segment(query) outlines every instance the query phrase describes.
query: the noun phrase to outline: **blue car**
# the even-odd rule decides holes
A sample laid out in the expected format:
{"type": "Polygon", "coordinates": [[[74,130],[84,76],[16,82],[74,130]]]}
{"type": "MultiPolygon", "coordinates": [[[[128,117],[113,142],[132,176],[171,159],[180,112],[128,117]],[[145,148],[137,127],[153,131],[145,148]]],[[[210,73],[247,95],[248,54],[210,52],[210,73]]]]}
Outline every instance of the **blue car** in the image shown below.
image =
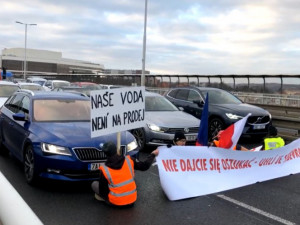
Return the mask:
{"type": "MultiPolygon", "coordinates": [[[[105,142],[110,141],[117,143],[117,135],[114,134],[91,138],[90,115],[90,99],[87,97],[65,92],[34,92],[27,90],[16,91],[11,97],[9,97],[0,111],[0,152],[10,151],[10,153],[23,163],[26,180],[29,184],[34,184],[40,177],[59,180],[72,181],[93,180],[97,179],[99,173],[98,169],[101,163],[105,162],[106,156],[101,148],[105,142]]],[[[132,156],[138,156],[139,149],[136,141],[131,132],[121,132],[121,145],[120,150],[121,154],[128,154],[132,156]]]]}

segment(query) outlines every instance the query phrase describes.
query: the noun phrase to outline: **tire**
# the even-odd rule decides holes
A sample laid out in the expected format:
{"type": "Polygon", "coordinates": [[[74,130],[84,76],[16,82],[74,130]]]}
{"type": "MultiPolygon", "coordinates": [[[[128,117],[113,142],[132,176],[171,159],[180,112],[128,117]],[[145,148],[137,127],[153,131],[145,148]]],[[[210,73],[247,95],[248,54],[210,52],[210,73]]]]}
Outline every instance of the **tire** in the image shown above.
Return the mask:
{"type": "Polygon", "coordinates": [[[209,140],[210,142],[214,136],[215,137],[218,133],[219,131],[224,129],[225,128],[224,123],[221,119],[217,118],[214,118],[210,121],[209,126],[209,130],[208,134],[209,140]]]}
{"type": "Polygon", "coordinates": [[[34,153],[32,147],[33,146],[27,146],[24,153],[24,172],[27,183],[31,185],[35,183],[37,179],[36,171],[35,168],[35,164],[34,153]]]}
{"type": "Polygon", "coordinates": [[[136,139],[141,151],[145,150],[146,144],[146,140],[145,133],[143,129],[133,129],[135,130],[131,130],[131,132],[136,139]]]}

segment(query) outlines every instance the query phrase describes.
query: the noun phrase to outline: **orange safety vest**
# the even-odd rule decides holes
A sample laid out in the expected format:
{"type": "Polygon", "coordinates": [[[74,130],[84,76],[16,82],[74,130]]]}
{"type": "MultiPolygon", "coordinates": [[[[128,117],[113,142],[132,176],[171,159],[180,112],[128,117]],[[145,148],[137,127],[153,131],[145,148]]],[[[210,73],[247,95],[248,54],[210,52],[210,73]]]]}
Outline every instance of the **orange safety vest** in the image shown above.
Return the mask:
{"type": "MultiPolygon", "coordinates": [[[[220,141],[216,140],[213,141],[216,147],[222,148],[224,147],[220,146],[220,141]]],[[[233,150],[236,150],[236,146],[235,147],[234,145],[233,150]]]]}
{"type": "Polygon", "coordinates": [[[137,198],[137,195],[136,184],[134,180],[134,163],[130,156],[126,156],[123,164],[121,168],[122,169],[113,169],[108,167],[104,165],[99,167],[99,168],[102,172],[107,180],[110,192],[109,191],[108,198],[109,202],[115,205],[126,205],[131,204],[135,202],[137,198]]]}

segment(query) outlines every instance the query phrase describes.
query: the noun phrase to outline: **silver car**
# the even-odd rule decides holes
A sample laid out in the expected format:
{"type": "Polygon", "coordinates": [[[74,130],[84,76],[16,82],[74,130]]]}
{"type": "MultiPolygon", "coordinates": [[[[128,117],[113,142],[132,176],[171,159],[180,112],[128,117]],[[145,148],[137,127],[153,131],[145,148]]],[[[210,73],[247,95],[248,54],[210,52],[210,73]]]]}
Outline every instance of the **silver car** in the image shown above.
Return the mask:
{"type": "Polygon", "coordinates": [[[144,150],[146,146],[156,146],[163,145],[172,144],[175,132],[178,131],[183,131],[187,139],[187,145],[194,145],[196,140],[200,124],[200,120],[193,116],[180,110],[168,100],[165,97],[155,93],[149,92],[145,92],[145,118],[146,124],[144,127],[132,130],[130,131],[136,138],[140,148],[144,150]]]}
{"type": "Polygon", "coordinates": [[[2,106],[8,98],[9,97],[16,91],[20,89],[20,87],[16,84],[12,82],[8,81],[0,81],[0,107],[2,107],[2,106]]]}

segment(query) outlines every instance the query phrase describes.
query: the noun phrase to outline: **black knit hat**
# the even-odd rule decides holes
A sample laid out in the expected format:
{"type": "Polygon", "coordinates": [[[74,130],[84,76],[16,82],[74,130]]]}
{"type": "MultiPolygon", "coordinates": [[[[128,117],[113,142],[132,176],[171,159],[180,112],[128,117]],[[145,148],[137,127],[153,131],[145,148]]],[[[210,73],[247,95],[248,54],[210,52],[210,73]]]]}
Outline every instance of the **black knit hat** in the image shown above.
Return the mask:
{"type": "Polygon", "coordinates": [[[270,136],[277,136],[277,131],[276,127],[275,127],[271,125],[270,127],[269,125],[268,132],[270,136]]]}
{"type": "Polygon", "coordinates": [[[182,131],[176,131],[174,137],[174,142],[176,142],[183,139],[186,139],[186,137],[182,131]]]}
{"type": "Polygon", "coordinates": [[[117,153],[117,149],[116,145],[112,142],[107,142],[103,145],[102,150],[108,157],[111,156],[115,155],[117,153]]]}

